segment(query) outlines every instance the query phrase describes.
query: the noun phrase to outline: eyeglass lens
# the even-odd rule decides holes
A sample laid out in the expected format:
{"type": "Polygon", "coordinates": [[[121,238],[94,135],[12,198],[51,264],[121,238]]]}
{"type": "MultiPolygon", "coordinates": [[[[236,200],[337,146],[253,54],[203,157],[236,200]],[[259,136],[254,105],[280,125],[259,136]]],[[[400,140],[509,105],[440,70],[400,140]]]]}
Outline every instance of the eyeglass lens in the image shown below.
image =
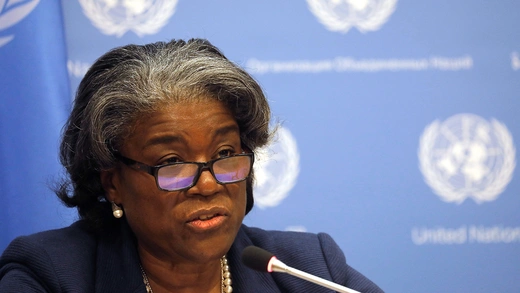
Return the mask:
{"type": "MultiPolygon", "coordinates": [[[[157,174],[157,181],[160,188],[171,191],[185,188],[192,185],[199,172],[199,165],[192,163],[165,166],[160,168],[157,174]]],[[[249,174],[251,166],[251,160],[249,156],[234,156],[221,159],[214,162],[212,168],[217,181],[220,183],[231,183],[245,179],[249,174]]]]}

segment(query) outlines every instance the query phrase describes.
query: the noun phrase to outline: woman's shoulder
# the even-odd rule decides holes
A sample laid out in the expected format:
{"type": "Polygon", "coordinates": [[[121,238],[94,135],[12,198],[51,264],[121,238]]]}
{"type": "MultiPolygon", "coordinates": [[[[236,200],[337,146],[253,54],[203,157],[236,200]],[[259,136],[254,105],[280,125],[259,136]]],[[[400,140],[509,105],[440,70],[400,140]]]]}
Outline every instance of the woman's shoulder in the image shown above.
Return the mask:
{"type": "Polygon", "coordinates": [[[243,226],[243,230],[247,236],[253,243],[254,245],[265,248],[272,248],[283,253],[286,251],[292,254],[295,253],[317,253],[322,254],[321,250],[337,250],[341,251],[330,235],[326,233],[314,233],[290,231],[268,230],[252,227],[243,226]]]}
{"type": "Polygon", "coordinates": [[[10,280],[2,277],[10,274],[17,277],[11,280],[34,282],[38,282],[42,281],[49,287],[59,286],[61,280],[58,279],[65,277],[74,280],[85,280],[89,278],[83,274],[92,270],[95,262],[96,242],[96,237],[86,229],[82,222],[76,222],[69,227],[41,232],[26,236],[22,236],[14,239],[4,251],[0,258],[0,278],[2,282],[10,280]]]}
{"type": "Polygon", "coordinates": [[[242,237],[250,241],[250,245],[254,245],[264,249],[275,255],[278,259],[302,268],[307,268],[311,267],[326,271],[337,269],[343,269],[347,266],[345,257],[343,252],[333,239],[327,233],[316,233],[287,231],[267,230],[244,226],[242,237]]]}
{"type": "Polygon", "coordinates": [[[2,256],[25,255],[43,251],[50,256],[57,254],[63,257],[70,254],[74,255],[74,252],[81,251],[83,255],[91,248],[95,248],[96,238],[93,233],[90,233],[82,221],[78,221],[67,227],[63,228],[39,232],[31,235],[18,237],[11,242],[4,252],[2,256]]]}
{"type": "MultiPolygon", "coordinates": [[[[344,253],[331,236],[326,233],[316,233],[285,231],[266,230],[243,226],[237,240],[241,241],[244,246],[250,245],[254,245],[264,249],[274,254],[279,260],[292,267],[302,270],[306,272],[332,281],[357,290],[361,292],[370,292],[379,293],[383,292],[380,288],[349,265],[347,263],[344,253]]],[[[285,284],[284,286],[294,286],[289,292],[296,292],[300,285],[294,278],[283,279],[287,276],[277,276],[274,278],[285,284]]]]}

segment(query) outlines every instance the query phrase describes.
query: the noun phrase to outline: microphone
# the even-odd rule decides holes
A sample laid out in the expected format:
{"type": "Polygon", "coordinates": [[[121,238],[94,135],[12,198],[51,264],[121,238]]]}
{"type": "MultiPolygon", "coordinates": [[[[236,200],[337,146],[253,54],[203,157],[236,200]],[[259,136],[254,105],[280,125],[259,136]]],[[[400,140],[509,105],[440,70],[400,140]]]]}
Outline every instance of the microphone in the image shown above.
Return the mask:
{"type": "Polygon", "coordinates": [[[243,263],[250,268],[262,272],[277,272],[286,273],[302,279],[341,293],[361,293],[361,292],[348,288],[332,282],[307,273],[288,266],[279,260],[271,253],[261,248],[254,246],[248,246],[243,251],[241,257],[243,263]]]}

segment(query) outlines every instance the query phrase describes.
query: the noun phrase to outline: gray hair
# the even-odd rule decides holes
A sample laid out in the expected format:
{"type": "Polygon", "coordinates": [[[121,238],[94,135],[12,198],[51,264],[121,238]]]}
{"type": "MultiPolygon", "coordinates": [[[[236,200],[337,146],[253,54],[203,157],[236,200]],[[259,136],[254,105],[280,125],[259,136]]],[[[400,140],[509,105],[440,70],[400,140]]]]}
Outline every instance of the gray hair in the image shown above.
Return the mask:
{"type": "MultiPolygon", "coordinates": [[[[241,141],[243,145],[252,151],[267,144],[270,137],[269,127],[270,111],[267,101],[260,86],[249,74],[226,58],[215,46],[203,39],[192,39],[188,41],[176,40],[168,42],[160,42],[144,45],[129,45],[113,49],[99,58],[88,71],[79,85],[71,114],[65,126],[60,149],[61,162],[68,172],[69,180],[64,180],[56,190],[58,196],[68,207],[77,207],[80,217],[95,229],[101,229],[111,221],[110,204],[104,199],[104,192],[100,179],[100,171],[112,168],[117,164],[114,156],[138,119],[167,103],[190,101],[204,97],[213,98],[222,102],[230,109],[239,126],[241,141]]],[[[253,178],[247,180],[247,200],[246,215],[253,206],[252,184],[253,178]]]]}

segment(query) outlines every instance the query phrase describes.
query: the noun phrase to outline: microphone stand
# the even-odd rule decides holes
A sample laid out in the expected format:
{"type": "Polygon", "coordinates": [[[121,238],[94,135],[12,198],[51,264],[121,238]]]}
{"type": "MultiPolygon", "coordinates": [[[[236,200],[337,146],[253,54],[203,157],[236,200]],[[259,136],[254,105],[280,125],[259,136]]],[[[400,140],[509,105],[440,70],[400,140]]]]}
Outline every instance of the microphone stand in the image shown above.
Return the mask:
{"type": "Polygon", "coordinates": [[[361,293],[361,292],[345,287],[327,280],[318,277],[299,270],[288,266],[282,262],[275,258],[273,258],[270,263],[272,271],[277,272],[287,273],[294,276],[308,281],[341,293],[361,293]]]}

